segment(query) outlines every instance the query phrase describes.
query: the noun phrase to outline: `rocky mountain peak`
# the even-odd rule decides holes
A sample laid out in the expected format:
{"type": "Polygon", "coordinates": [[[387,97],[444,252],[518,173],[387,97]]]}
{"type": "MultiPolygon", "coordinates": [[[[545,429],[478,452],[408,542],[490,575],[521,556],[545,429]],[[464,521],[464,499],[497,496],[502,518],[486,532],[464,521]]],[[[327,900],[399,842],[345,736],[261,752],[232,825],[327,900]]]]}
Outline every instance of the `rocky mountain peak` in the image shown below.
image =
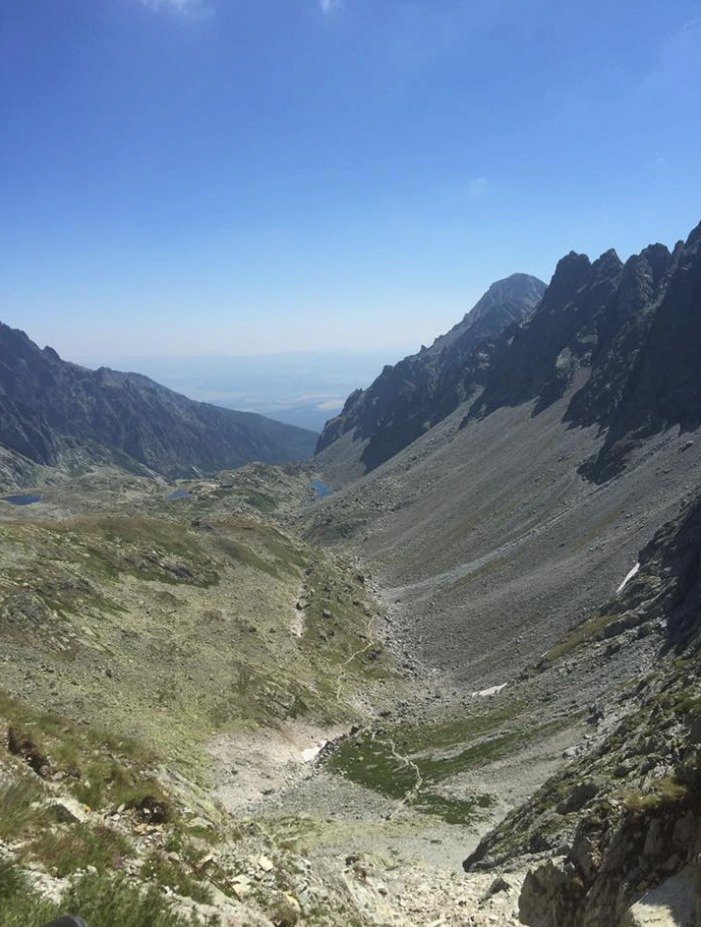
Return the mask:
{"type": "Polygon", "coordinates": [[[615,249],[610,249],[602,253],[597,260],[593,262],[590,273],[589,284],[595,284],[600,281],[607,280],[613,278],[618,280],[623,269],[624,265],[615,249]]]}
{"type": "Polygon", "coordinates": [[[515,273],[507,277],[492,283],[485,294],[465,317],[473,323],[485,317],[496,308],[502,304],[512,302],[522,307],[537,305],[546,289],[545,283],[531,275],[523,273],[515,273]]]}
{"type": "Polygon", "coordinates": [[[328,424],[317,446],[322,452],[342,434],[351,433],[342,453],[361,442],[360,459],[365,470],[376,467],[470,399],[474,399],[462,421],[486,417],[499,408],[533,401],[532,415],[537,415],[572,391],[563,419],[575,425],[599,425],[609,433],[602,453],[608,462],[581,471],[597,480],[609,478],[639,439],[618,444],[623,436],[679,424],[688,429],[701,419],[701,395],[696,372],[698,347],[701,337],[701,225],[671,251],[663,244],[653,243],[624,263],[614,249],[606,250],[593,263],[587,255],[571,251],[559,261],[548,287],[528,275],[516,274],[495,283],[459,324],[435,341],[432,347],[392,368],[387,368],[369,389],[357,396],[341,416],[328,424]]]}
{"type": "Polygon", "coordinates": [[[530,314],[540,302],[546,289],[546,285],[536,277],[523,273],[515,273],[493,283],[471,310],[447,333],[438,337],[428,350],[434,354],[439,353],[455,343],[468,332],[472,332],[473,337],[482,338],[502,330],[510,324],[520,322],[530,314]]]}
{"type": "Polygon", "coordinates": [[[659,245],[652,246],[630,261],[620,291],[639,308],[612,341],[597,377],[599,391],[606,390],[609,397],[615,396],[615,403],[608,403],[604,417],[599,410],[599,421],[608,425],[606,441],[596,458],[583,469],[587,476],[600,482],[610,478],[626,466],[645,438],[656,431],[676,425],[684,429],[694,429],[701,421],[701,387],[698,376],[698,346],[701,342],[701,226],[692,232],[683,247],[677,246],[672,254],[659,245]]]}
{"type": "Polygon", "coordinates": [[[543,299],[541,310],[547,312],[551,307],[556,308],[565,299],[571,298],[578,289],[585,284],[591,268],[591,261],[587,255],[571,251],[559,261],[543,299]]]}
{"type": "Polygon", "coordinates": [[[618,321],[622,322],[624,318],[650,304],[667,284],[671,270],[675,262],[674,256],[665,245],[655,244],[647,247],[639,254],[631,256],[625,264],[621,277],[618,296],[613,311],[618,321]]]}
{"type": "Polygon", "coordinates": [[[657,282],[669,269],[673,258],[673,254],[665,244],[657,243],[647,247],[638,255],[631,257],[626,266],[633,264],[645,264],[650,270],[654,281],[657,282]]]}
{"type": "Polygon", "coordinates": [[[540,302],[547,286],[537,278],[521,272],[494,283],[465,317],[447,333],[436,339],[432,346],[406,358],[394,366],[386,366],[368,390],[355,392],[349,396],[340,415],[328,422],[317,444],[317,454],[322,452],[344,434],[350,433],[359,450],[363,470],[373,469],[413,441],[429,428],[446,417],[479,386],[484,367],[478,355],[480,349],[513,325],[519,324],[533,312],[540,302]]]}

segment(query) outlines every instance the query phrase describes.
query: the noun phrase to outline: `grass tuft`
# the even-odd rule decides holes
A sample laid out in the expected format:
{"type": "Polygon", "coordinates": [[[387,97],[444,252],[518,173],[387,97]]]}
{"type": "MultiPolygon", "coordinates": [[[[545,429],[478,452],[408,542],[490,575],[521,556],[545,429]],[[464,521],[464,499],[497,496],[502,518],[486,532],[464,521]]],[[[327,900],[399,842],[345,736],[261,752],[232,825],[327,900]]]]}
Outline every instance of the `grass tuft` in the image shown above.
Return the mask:
{"type": "Polygon", "coordinates": [[[32,887],[25,873],[12,860],[0,860],[0,921],[4,927],[30,927],[47,922],[67,913],[81,916],[92,927],[214,927],[220,922],[215,918],[204,921],[195,915],[186,916],[176,911],[155,885],[143,890],[128,881],[126,877],[103,874],[85,876],[72,885],[58,904],[42,899],[32,887]]]}
{"type": "Polygon", "coordinates": [[[92,866],[99,872],[106,872],[119,868],[124,858],[133,855],[133,847],[127,839],[113,830],[103,825],[90,827],[82,826],[42,833],[33,840],[28,851],[29,855],[44,865],[48,871],[61,878],[92,866]]]}
{"type": "Polygon", "coordinates": [[[195,902],[208,904],[212,902],[212,893],[209,887],[197,879],[195,875],[179,862],[168,859],[164,854],[155,851],[147,857],[142,868],[142,874],[147,880],[155,882],[160,886],[170,888],[178,895],[191,898],[195,902]]]}
{"type": "Polygon", "coordinates": [[[43,796],[42,789],[38,782],[26,775],[0,787],[0,840],[9,841],[17,838],[43,823],[48,821],[47,811],[41,807],[39,803],[43,796]]]}

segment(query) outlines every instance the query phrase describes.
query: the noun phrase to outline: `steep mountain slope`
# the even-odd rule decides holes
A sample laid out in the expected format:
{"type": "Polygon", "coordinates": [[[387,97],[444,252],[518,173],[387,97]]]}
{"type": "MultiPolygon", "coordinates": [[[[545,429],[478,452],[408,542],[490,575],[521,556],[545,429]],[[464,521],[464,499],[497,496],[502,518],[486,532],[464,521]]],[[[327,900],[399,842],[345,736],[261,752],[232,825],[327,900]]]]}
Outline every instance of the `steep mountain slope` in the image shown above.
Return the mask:
{"type": "Polygon", "coordinates": [[[393,367],[388,365],[368,389],[353,393],[348,399],[340,416],[328,422],[317,444],[318,455],[341,439],[342,452],[330,451],[322,457],[326,466],[339,457],[348,472],[357,475],[373,470],[448,415],[475,391],[481,380],[484,364],[484,353],[492,340],[514,324],[521,322],[539,302],[546,286],[536,278],[525,274],[515,274],[494,284],[467,315],[451,331],[437,339],[431,347],[406,358],[393,367]]]}
{"type": "Polygon", "coordinates": [[[232,411],[187,399],[138,374],[121,373],[104,368],[93,371],[63,361],[52,348],[39,349],[23,332],[0,325],[0,445],[6,450],[38,464],[53,466],[82,450],[95,458],[108,457],[132,468],[147,467],[171,478],[191,474],[196,469],[208,471],[237,466],[252,460],[271,462],[306,459],[313,449],[315,434],[253,414],[232,411]]]}
{"type": "Polygon", "coordinates": [[[385,371],[367,391],[350,396],[340,417],[328,423],[316,447],[320,463],[339,485],[374,468],[449,415],[462,402],[471,401],[463,422],[482,419],[499,410],[532,402],[535,417],[569,392],[569,406],[561,415],[563,422],[573,426],[596,426],[607,433],[606,442],[585,468],[587,477],[600,483],[619,471],[647,438],[673,425],[692,431],[701,423],[701,396],[695,357],[701,337],[701,226],[671,252],[662,244],[652,245],[623,263],[612,249],[592,263],[586,255],[571,253],[561,260],[538,308],[512,329],[491,300],[485,314],[495,322],[487,332],[480,323],[464,328],[477,309],[482,323],[486,319],[480,305],[432,348],[385,371]]]}
{"type": "Polygon", "coordinates": [[[572,752],[573,760],[486,837],[464,865],[468,870],[528,859],[531,867],[520,897],[521,921],[531,927],[656,923],[694,925],[701,914],[699,854],[701,847],[701,755],[699,651],[701,647],[701,496],[680,517],[663,527],[639,554],[640,570],[625,588],[543,658],[534,676],[547,666],[569,675],[568,688],[580,687],[593,670],[613,682],[626,665],[628,680],[602,689],[591,718],[589,740],[572,752]],[[656,921],[666,908],[670,919],[656,921]],[[646,650],[653,655],[652,662],[642,656],[646,650]]]}
{"type": "Polygon", "coordinates": [[[622,387],[620,400],[611,415],[605,444],[596,460],[592,462],[588,475],[599,481],[622,469],[650,435],[675,425],[685,432],[696,430],[701,423],[701,380],[699,373],[698,353],[701,342],[701,225],[693,231],[684,245],[679,244],[662,279],[669,278],[668,285],[661,287],[654,305],[655,311],[648,313],[641,328],[640,347],[632,356],[630,374],[622,387]]]}
{"type": "MultiPolygon", "coordinates": [[[[516,273],[492,284],[487,291],[469,312],[447,333],[436,338],[428,350],[430,354],[439,354],[448,347],[456,343],[469,333],[472,344],[476,345],[483,339],[493,336],[514,323],[518,324],[536,307],[542,298],[546,288],[544,282],[528,274],[516,273]]],[[[468,342],[462,342],[464,348],[468,349],[468,342]]]]}
{"type": "Polygon", "coordinates": [[[508,342],[503,340],[493,357],[484,391],[469,411],[472,417],[484,416],[499,408],[535,399],[534,415],[562,397],[578,378],[586,381],[573,396],[563,420],[575,426],[597,425],[608,434],[602,450],[584,471],[598,483],[621,471],[648,437],[674,425],[690,431],[701,425],[701,381],[698,375],[697,351],[701,340],[701,225],[671,253],[664,245],[652,245],[623,265],[612,250],[590,265],[586,256],[571,254],[560,262],[540,308],[508,342]]]}
{"type": "Polygon", "coordinates": [[[614,251],[609,251],[592,264],[586,255],[571,253],[561,260],[537,312],[509,339],[500,344],[492,360],[483,393],[474,405],[473,414],[484,415],[504,406],[514,406],[536,398],[536,413],[563,395],[565,389],[572,381],[576,369],[587,364],[597,340],[601,319],[610,318],[609,305],[616,295],[624,266],[614,251]]]}
{"type": "MultiPolygon", "coordinates": [[[[482,391],[383,465],[326,502],[310,530],[315,537],[351,541],[380,569],[409,647],[433,666],[446,668],[476,687],[501,682],[544,650],[619,583],[650,534],[674,513],[682,495],[697,488],[701,453],[692,431],[698,426],[699,230],[672,253],[657,244],[623,265],[613,251],[591,264],[587,256],[571,254],[561,261],[540,306],[520,328],[495,340],[485,358],[482,391]],[[626,465],[604,471],[598,461],[612,456],[626,465]],[[621,456],[617,449],[634,439],[634,452],[621,456]]],[[[346,435],[317,459],[335,475],[347,450],[346,435]]]]}

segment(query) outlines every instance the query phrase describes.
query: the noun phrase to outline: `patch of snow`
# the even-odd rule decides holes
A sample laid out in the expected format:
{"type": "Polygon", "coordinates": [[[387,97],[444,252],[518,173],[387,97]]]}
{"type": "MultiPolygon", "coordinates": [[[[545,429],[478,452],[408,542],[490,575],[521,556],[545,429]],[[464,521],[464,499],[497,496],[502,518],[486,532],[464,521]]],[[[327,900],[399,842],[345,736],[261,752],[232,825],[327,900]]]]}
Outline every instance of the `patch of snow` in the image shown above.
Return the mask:
{"type": "Polygon", "coordinates": [[[313,747],[304,750],[301,754],[302,761],[305,763],[309,763],[313,761],[319,754],[323,748],[326,744],[326,740],[313,747]]]}
{"type": "Polygon", "coordinates": [[[471,693],[473,697],[488,697],[496,694],[503,690],[506,687],[507,683],[495,686],[479,691],[471,693]]]}
{"type": "Polygon", "coordinates": [[[638,561],[633,568],[628,572],[623,581],[620,585],[617,590],[617,594],[621,593],[624,589],[630,580],[636,576],[639,571],[641,566],[638,561]]]}

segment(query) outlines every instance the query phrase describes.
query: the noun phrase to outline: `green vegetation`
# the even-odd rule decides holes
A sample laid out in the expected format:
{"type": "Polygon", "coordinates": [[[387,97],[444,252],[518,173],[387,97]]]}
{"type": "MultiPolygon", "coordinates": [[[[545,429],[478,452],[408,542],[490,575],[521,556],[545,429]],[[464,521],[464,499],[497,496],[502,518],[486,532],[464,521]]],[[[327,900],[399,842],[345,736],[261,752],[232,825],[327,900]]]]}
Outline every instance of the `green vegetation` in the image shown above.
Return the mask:
{"type": "MultiPolygon", "coordinates": [[[[380,648],[372,644],[368,624],[373,607],[352,568],[290,536],[252,512],[222,508],[236,492],[221,487],[214,498],[197,499],[198,512],[158,500],[163,516],[99,514],[51,522],[6,522],[0,544],[4,567],[0,583],[0,640],[10,656],[4,684],[10,693],[25,693],[29,676],[33,705],[56,707],[65,717],[87,723],[86,727],[113,731],[119,739],[148,743],[153,756],[188,769],[202,767],[200,747],[218,732],[246,729],[304,717],[325,723],[356,719],[350,696],[354,690],[398,681],[380,648]]],[[[125,783],[119,750],[116,765],[99,756],[89,771],[83,758],[73,794],[93,808],[113,802],[129,804],[145,796],[132,776],[125,783]]],[[[45,752],[66,767],[74,731],[45,745],[45,752]]],[[[240,490],[260,504],[278,499],[276,493],[246,485],[240,490]]]]}
{"type": "Polygon", "coordinates": [[[645,792],[625,790],[622,797],[625,805],[629,810],[639,812],[675,804],[686,799],[689,793],[688,786],[678,782],[673,776],[666,776],[654,782],[651,789],[645,792]]]}
{"type": "Polygon", "coordinates": [[[541,660],[541,664],[550,664],[556,662],[574,651],[582,644],[590,641],[621,617],[603,612],[594,616],[571,630],[557,645],[547,652],[541,660]]]}
{"type": "Polygon", "coordinates": [[[432,724],[396,727],[364,732],[341,743],[328,760],[329,767],[352,781],[392,798],[400,800],[408,799],[418,810],[439,816],[449,823],[468,823],[493,803],[490,795],[479,794],[467,800],[452,799],[435,791],[451,777],[507,755],[533,738],[542,735],[558,724],[543,725],[539,728],[511,728],[521,705],[505,704],[482,714],[450,719],[432,724]]]}
{"type": "Polygon", "coordinates": [[[72,791],[78,799],[94,811],[106,807],[118,807],[122,805],[130,809],[138,808],[145,799],[150,798],[168,806],[168,799],[157,779],[142,768],[133,764],[126,764],[124,760],[108,756],[91,758],[87,763],[81,777],[72,784],[72,791]]]}
{"type": "Polygon", "coordinates": [[[154,882],[163,887],[167,887],[173,890],[176,894],[190,898],[199,903],[212,903],[212,892],[210,888],[196,877],[183,863],[172,860],[162,853],[154,851],[147,858],[142,867],[141,873],[149,881],[154,882]]]}
{"type": "MultiPolygon", "coordinates": [[[[19,739],[27,741],[48,758],[51,768],[65,774],[67,787],[79,801],[94,810],[124,806],[135,809],[147,796],[168,805],[170,800],[151,770],[156,761],[155,756],[138,742],[126,738],[120,739],[95,729],[76,725],[57,713],[36,711],[0,693],[0,723],[18,732],[19,739]]],[[[33,820],[45,818],[45,813],[32,806],[42,795],[39,781],[28,773],[0,790],[0,817],[0,838],[15,827],[29,828],[33,820]]]]}
{"type": "Polygon", "coordinates": [[[272,513],[277,507],[277,501],[267,494],[260,492],[250,492],[245,498],[246,502],[253,507],[266,514],[272,513]]]}
{"type": "Polygon", "coordinates": [[[8,859],[0,859],[0,920],[4,927],[28,927],[28,925],[38,925],[49,921],[63,913],[58,906],[44,900],[33,891],[23,870],[15,863],[8,859]]]}
{"type": "Polygon", "coordinates": [[[676,714],[694,719],[701,716],[701,692],[698,685],[681,691],[673,703],[672,708],[676,714]]]}
{"type": "Polygon", "coordinates": [[[493,806],[494,802],[493,797],[487,794],[479,794],[470,800],[450,798],[422,791],[415,806],[419,811],[439,817],[449,824],[454,825],[469,825],[479,818],[480,812],[493,806]]]}
{"type": "Polygon", "coordinates": [[[36,804],[42,797],[42,791],[39,783],[29,772],[20,777],[12,780],[0,786],[0,840],[6,841],[18,838],[38,827],[49,823],[49,816],[36,804]]]}
{"type": "Polygon", "coordinates": [[[4,927],[26,927],[49,921],[68,911],[78,914],[92,927],[199,927],[203,922],[195,917],[188,918],[178,914],[155,886],[144,890],[128,881],[125,877],[102,874],[86,876],[70,887],[58,904],[44,900],[32,889],[24,872],[12,860],[0,860],[0,919],[4,927]]]}
{"type": "MultiPolygon", "coordinates": [[[[249,870],[249,841],[268,847],[267,836],[227,821],[221,808],[207,799],[211,761],[206,748],[213,741],[303,718],[318,724],[357,720],[356,693],[390,699],[403,683],[372,633],[377,609],[355,567],[292,537],[263,515],[286,507],[279,492],[243,483],[234,489],[202,480],[202,493],[174,506],[148,484],[142,506],[136,479],[127,485],[128,502],[116,513],[66,503],[62,510],[94,513],[38,522],[25,514],[4,523],[1,534],[0,619],[4,693],[0,693],[0,735],[8,731],[7,752],[0,746],[0,840],[12,859],[1,873],[0,926],[12,927],[48,921],[60,911],[74,910],[96,927],[184,927],[191,924],[163,900],[172,892],[201,904],[237,891],[234,877],[249,870]],[[73,886],[58,906],[44,901],[31,890],[33,869],[73,886]]],[[[266,909],[273,902],[268,887],[254,879],[250,900],[266,909]]],[[[282,862],[274,877],[281,894],[294,888],[282,862]]],[[[426,793],[421,799],[438,803],[443,799],[426,793]]],[[[445,814],[468,813],[453,806],[445,814]]],[[[299,480],[301,498],[309,488],[299,480]]]]}
{"type": "Polygon", "coordinates": [[[92,826],[83,825],[63,828],[55,831],[46,831],[34,838],[27,849],[23,851],[23,857],[38,861],[50,872],[59,877],[63,877],[91,866],[99,872],[108,872],[120,867],[122,861],[133,854],[133,847],[127,839],[113,830],[103,825],[92,826]]]}

